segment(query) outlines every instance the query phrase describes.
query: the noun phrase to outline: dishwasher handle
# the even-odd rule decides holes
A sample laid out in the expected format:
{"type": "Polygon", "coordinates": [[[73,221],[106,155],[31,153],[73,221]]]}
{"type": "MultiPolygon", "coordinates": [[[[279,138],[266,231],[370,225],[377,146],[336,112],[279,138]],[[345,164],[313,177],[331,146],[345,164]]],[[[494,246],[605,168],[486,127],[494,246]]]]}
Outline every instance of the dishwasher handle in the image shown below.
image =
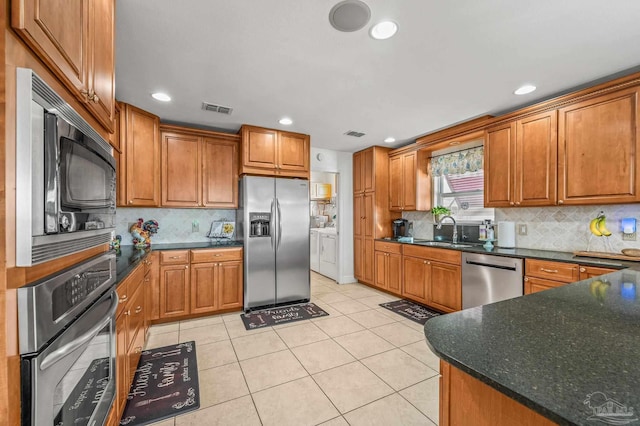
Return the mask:
{"type": "Polygon", "coordinates": [[[473,261],[467,259],[465,264],[493,268],[513,271],[517,271],[517,267],[515,266],[508,266],[493,264],[485,263],[481,262],[473,261]]]}

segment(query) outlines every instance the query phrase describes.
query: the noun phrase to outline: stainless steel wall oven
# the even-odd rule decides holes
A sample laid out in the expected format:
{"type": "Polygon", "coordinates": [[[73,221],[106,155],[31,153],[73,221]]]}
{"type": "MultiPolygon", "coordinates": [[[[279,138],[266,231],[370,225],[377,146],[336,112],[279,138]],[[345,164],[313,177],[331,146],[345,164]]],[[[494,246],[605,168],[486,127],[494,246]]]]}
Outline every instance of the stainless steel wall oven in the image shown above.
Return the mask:
{"type": "Polygon", "coordinates": [[[16,133],[16,266],[28,266],[87,249],[108,242],[115,225],[116,197],[116,177],[115,162],[110,145],[79,115],[31,70],[18,68],[17,72],[16,133]]]}
{"type": "Polygon", "coordinates": [[[118,296],[114,289],[116,269],[114,253],[105,253],[40,281],[18,289],[19,334],[21,359],[22,391],[22,426],[102,425],[113,403],[115,391],[115,362],[116,354],[115,315],[118,304],[118,296]]]}

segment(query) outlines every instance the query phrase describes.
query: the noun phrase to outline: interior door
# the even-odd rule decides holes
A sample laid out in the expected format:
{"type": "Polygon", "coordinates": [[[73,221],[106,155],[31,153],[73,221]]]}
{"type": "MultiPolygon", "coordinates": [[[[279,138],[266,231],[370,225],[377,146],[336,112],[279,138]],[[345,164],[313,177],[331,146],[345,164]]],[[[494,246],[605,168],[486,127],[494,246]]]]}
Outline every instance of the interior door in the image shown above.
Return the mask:
{"type": "Polygon", "coordinates": [[[276,195],[276,277],[277,284],[276,291],[276,303],[281,303],[306,299],[310,299],[310,268],[309,217],[309,184],[307,180],[293,179],[275,179],[276,195]]]}

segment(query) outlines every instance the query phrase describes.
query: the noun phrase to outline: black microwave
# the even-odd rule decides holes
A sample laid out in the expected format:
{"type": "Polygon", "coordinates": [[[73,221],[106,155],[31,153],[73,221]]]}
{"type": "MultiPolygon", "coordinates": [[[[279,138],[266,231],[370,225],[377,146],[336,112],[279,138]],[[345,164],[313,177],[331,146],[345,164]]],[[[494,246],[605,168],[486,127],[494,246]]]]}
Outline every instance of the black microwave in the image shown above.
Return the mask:
{"type": "Polygon", "coordinates": [[[18,68],[17,80],[16,177],[16,266],[28,266],[57,258],[109,242],[115,227],[116,199],[116,168],[111,146],[94,129],[31,70],[18,68]]]}

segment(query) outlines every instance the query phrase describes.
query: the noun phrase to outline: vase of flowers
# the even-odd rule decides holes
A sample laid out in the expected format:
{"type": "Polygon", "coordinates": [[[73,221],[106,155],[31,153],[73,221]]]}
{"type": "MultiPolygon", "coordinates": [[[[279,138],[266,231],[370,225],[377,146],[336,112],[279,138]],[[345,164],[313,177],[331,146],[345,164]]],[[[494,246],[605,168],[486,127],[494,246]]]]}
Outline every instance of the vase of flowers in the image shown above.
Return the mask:
{"type": "Polygon", "coordinates": [[[431,209],[431,213],[433,214],[434,223],[438,223],[441,219],[444,216],[452,214],[450,209],[443,206],[436,206],[431,209]]]}

